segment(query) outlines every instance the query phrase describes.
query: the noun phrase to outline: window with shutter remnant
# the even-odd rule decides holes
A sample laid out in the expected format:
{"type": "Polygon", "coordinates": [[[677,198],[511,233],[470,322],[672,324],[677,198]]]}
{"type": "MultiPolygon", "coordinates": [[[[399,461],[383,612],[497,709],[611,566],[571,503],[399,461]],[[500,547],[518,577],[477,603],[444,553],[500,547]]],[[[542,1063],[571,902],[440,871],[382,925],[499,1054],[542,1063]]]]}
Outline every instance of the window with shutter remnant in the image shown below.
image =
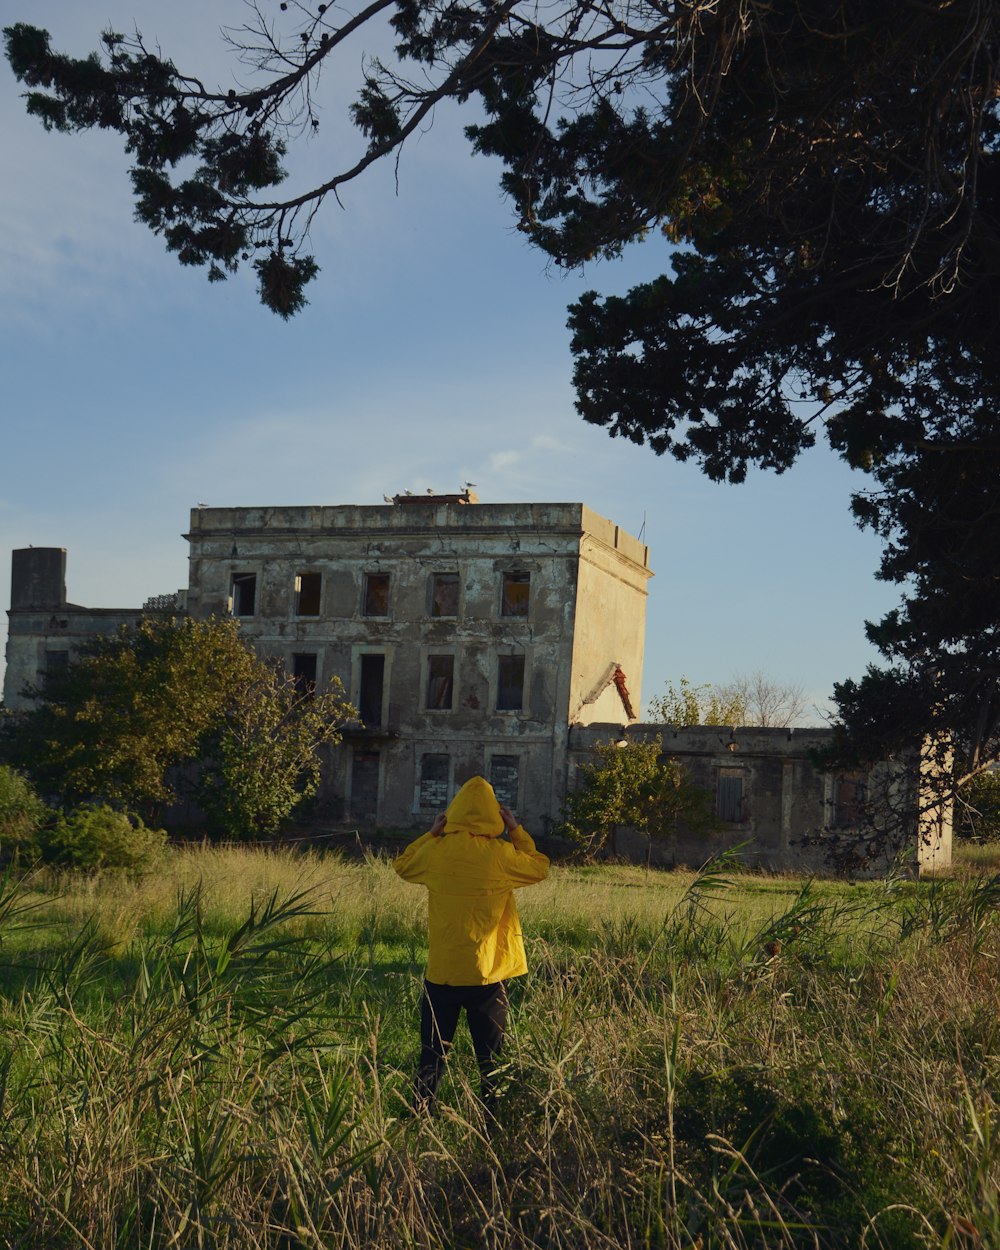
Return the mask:
{"type": "Polygon", "coordinates": [[[501,617],[527,617],[529,607],[530,573],[526,571],[511,571],[503,573],[502,577],[501,600],[501,617]]]}

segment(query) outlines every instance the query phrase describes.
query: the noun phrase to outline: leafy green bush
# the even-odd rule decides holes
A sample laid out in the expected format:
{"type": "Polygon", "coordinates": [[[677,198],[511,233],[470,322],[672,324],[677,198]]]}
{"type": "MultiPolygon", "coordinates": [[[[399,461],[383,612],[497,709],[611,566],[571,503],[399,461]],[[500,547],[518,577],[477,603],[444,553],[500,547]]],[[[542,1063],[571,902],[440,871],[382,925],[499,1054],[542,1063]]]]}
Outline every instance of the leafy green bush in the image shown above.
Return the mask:
{"type": "Polygon", "coordinates": [[[630,826],[652,838],[671,836],[681,819],[689,828],[706,829],[713,823],[708,793],[693,784],[686,769],[663,755],[661,743],[655,741],[617,744],[610,742],[596,746],[597,762],[581,768],[582,785],[567,797],[563,822],[555,832],[578,844],[586,855],[601,852],[617,826],[630,826]]]}
{"type": "Polygon", "coordinates": [[[67,867],[86,870],[111,869],[143,870],[153,867],[162,856],[167,838],[165,831],[148,828],[137,817],[135,823],[126,813],[118,812],[106,805],[81,807],[59,817],[40,831],[37,839],[46,861],[67,867]]]}
{"type": "Polygon", "coordinates": [[[111,636],[92,639],[65,666],[31,694],[36,706],[0,721],[0,758],[22,769],[44,793],[57,796],[62,807],[102,803],[142,813],[148,820],[179,797],[178,786],[196,775],[195,799],[217,828],[232,838],[273,834],[300,802],[318,792],[323,747],[340,742],[342,725],[355,714],[336,678],[319,688],[305,689],[274,662],[259,658],[233,618],[170,618],[153,614],[111,636]]]}
{"type": "Polygon", "coordinates": [[[0,852],[7,852],[31,842],[49,814],[48,809],[25,776],[5,765],[0,765],[0,852]]]}

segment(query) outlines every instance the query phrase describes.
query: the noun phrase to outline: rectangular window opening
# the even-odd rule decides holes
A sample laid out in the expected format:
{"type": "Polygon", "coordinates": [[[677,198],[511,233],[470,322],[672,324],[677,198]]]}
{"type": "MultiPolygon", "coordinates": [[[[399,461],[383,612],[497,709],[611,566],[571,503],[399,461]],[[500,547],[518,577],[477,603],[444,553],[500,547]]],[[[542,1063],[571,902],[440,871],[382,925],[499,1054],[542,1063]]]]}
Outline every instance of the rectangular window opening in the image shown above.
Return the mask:
{"type": "Polygon", "coordinates": [[[525,659],[523,655],[498,656],[498,673],[496,710],[522,710],[523,703],[525,659]]]}
{"type": "Polygon", "coordinates": [[[718,772],[716,791],[716,815],[721,821],[729,823],[740,823],[745,819],[744,806],[744,769],[720,768],[718,772]]]}
{"type": "Polygon", "coordinates": [[[390,575],[386,573],[369,573],[365,575],[364,586],[363,615],[371,617],[386,617],[389,613],[389,601],[390,575]]]}
{"type": "Polygon", "coordinates": [[[69,662],[69,651],[60,649],[46,649],[44,657],[44,668],[40,676],[42,685],[57,681],[60,675],[66,672],[69,662]]]}
{"type": "Polygon", "coordinates": [[[382,726],[382,713],[384,688],[385,656],[381,654],[366,654],[361,656],[359,692],[359,711],[362,722],[367,728],[378,728],[382,726]]]}
{"type": "Polygon", "coordinates": [[[428,657],[428,672],[426,708],[450,710],[453,705],[454,679],[454,655],[433,655],[428,657]]]}
{"type": "Polygon", "coordinates": [[[434,573],[431,580],[431,597],[430,614],[434,617],[457,617],[459,601],[459,577],[457,573],[434,573]]]}
{"type": "Polygon", "coordinates": [[[254,616],[256,609],[256,584],[257,578],[255,573],[232,574],[231,605],[232,616],[240,617],[254,616]]]}
{"type": "Polygon", "coordinates": [[[359,751],[354,754],[352,762],[351,793],[350,811],[352,820],[361,825],[374,825],[377,819],[380,769],[380,757],[378,751],[359,751]]]}
{"type": "Polygon", "coordinates": [[[502,574],[501,616],[508,617],[527,617],[529,605],[530,573],[526,571],[513,571],[502,574]]]}
{"type": "Polygon", "coordinates": [[[511,808],[516,808],[518,804],[519,772],[519,756],[498,755],[491,757],[489,779],[499,803],[511,808]]]}
{"type": "Polygon", "coordinates": [[[317,680],[317,655],[313,653],[294,653],[292,657],[292,676],[297,688],[301,694],[311,696],[315,691],[317,680]]]}
{"type": "Polygon", "coordinates": [[[449,799],[449,772],[450,760],[448,754],[424,754],[421,758],[419,796],[420,809],[443,811],[447,806],[449,799]]]}
{"type": "Polygon", "coordinates": [[[857,828],[864,823],[866,796],[866,782],[863,774],[857,773],[840,774],[834,779],[833,812],[833,827],[838,829],[857,828]]]}
{"type": "Polygon", "coordinates": [[[296,616],[320,616],[322,576],[319,572],[307,572],[297,574],[295,581],[296,603],[296,616]]]}

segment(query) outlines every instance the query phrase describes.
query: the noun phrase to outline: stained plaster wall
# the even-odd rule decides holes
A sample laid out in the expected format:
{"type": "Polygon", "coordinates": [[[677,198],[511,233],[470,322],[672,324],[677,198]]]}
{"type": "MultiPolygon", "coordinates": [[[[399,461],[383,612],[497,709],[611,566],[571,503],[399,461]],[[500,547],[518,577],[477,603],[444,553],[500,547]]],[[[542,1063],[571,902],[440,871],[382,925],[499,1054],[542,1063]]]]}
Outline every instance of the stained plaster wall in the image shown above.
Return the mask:
{"type": "MultiPolygon", "coordinates": [[[[686,766],[693,782],[716,799],[720,769],[739,769],[743,774],[744,803],[739,821],[721,823],[712,833],[694,832],[681,826],[670,838],[652,841],[634,831],[622,829],[616,835],[615,850],[626,857],[667,866],[699,866],[713,855],[745,842],[740,857],[752,865],[775,871],[831,871],[830,849],[835,838],[845,830],[837,829],[836,774],[819,769],[813,762],[813,753],[831,744],[832,731],[820,729],[774,729],[701,726],[675,729],[659,725],[634,725],[627,732],[628,741],[661,741],[664,754],[686,766]]],[[[936,814],[933,845],[919,833],[926,829],[928,801],[924,790],[919,794],[906,761],[898,761],[873,768],[865,779],[872,820],[882,830],[912,829],[911,848],[920,870],[947,868],[951,861],[950,813],[936,814]]],[[[595,744],[620,738],[620,724],[575,726],[569,742],[567,786],[573,790],[579,783],[581,766],[593,761],[595,744]]],[[[890,849],[874,858],[867,871],[878,874],[890,867],[895,851],[890,849]]]]}
{"type": "Polygon", "coordinates": [[[260,650],[280,657],[290,668],[296,652],[316,653],[318,681],[337,677],[357,706],[363,654],[385,654],[383,716],[379,730],[353,730],[331,759],[319,814],[328,819],[401,827],[427,825],[435,812],[422,804],[419,779],[424,754],[448,755],[450,793],[474,772],[489,775],[492,755],[518,756],[520,779],[517,807],[527,825],[542,831],[561,810],[569,719],[608,662],[626,660],[640,686],[647,549],[580,504],[459,504],[420,500],[383,507],[345,506],[279,508],[194,509],[191,515],[188,611],[201,616],[226,611],[234,574],[253,573],[257,576],[257,611],[241,623],[260,650]],[[506,653],[525,656],[525,700],[521,711],[496,711],[497,657],[506,653]],[[426,662],[433,653],[455,655],[455,699],[451,711],[426,708],[426,662]],[[515,570],[531,574],[528,617],[500,616],[501,574],[515,570]],[[431,617],[429,587],[432,573],[459,574],[460,598],[455,618],[431,617]],[[389,611],[385,618],[362,615],[364,575],[379,572],[391,575],[389,611]],[[323,575],[319,617],[296,616],[295,577],[308,571],[323,575]],[[352,792],[364,779],[354,758],[378,751],[378,796],[352,792]],[[574,640],[582,627],[589,641],[578,646],[574,640]]]}

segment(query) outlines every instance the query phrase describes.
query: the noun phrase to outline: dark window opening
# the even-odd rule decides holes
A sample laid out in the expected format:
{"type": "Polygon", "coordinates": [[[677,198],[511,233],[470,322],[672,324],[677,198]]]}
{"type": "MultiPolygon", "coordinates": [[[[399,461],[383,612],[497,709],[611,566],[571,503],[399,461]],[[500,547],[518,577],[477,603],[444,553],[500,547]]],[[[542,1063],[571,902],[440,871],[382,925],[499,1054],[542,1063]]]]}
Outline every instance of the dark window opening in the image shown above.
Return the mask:
{"type": "Polygon", "coordinates": [[[41,674],[42,684],[56,681],[67,670],[69,662],[69,650],[50,650],[46,649],[44,659],[44,668],[41,674]]]}
{"type": "Polygon", "coordinates": [[[490,763],[490,774],[489,779],[499,803],[511,808],[516,808],[518,801],[519,767],[519,756],[493,756],[490,763]]]}
{"type": "Polygon", "coordinates": [[[454,655],[433,655],[428,657],[427,709],[451,709],[453,704],[454,674],[454,655]]]}
{"type": "Polygon", "coordinates": [[[497,710],[521,710],[523,705],[525,659],[523,655],[498,656],[497,710]]]}
{"type": "Polygon", "coordinates": [[[312,695],[315,691],[317,679],[317,655],[313,653],[294,653],[292,657],[292,676],[300,694],[307,695],[312,695]]]}
{"type": "Polygon", "coordinates": [[[256,574],[252,573],[234,574],[232,578],[231,610],[233,615],[239,617],[254,616],[256,609],[256,574]]]}
{"type": "Polygon", "coordinates": [[[459,578],[457,573],[437,573],[432,575],[431,594],[431,616],[436,617],[457,617],[459,600],[459,578]]]}
{"type": "Polygon", "coordinates": [[[740,823],[745,819],[744,808],[744,773],[743,769],[719,768],[716,791],[716,815],[721,821],[729,823],[740,823]]]}
{"type": "Polygon", "coordinates": [[[503,574],[502,581],[501,616],[508,617],[528,617],[530,581],[530,573],[525,571],[514,571],[503,574]]]}
{"type": "Polygon", "coordinates": [[[421,757],[419,804],[421,809],[442,811],[446,808],[449,798],[449,756],[445,754],[426,754],[421,757]]]}
{"type": "Polygon", "coordinates": [[[316,572],[298,574],[295,580],[296,602],[296,614],[300,616],[320,616],[320,610],[322,575],[316,572]]]}
{"type": "Polygon", "coordinates": [[[382,617],[389,616],[389,601],[390,575],[386,573],[370,573],[365,575],[363,610],[363,616],[382,617]]]}
{"type": "Polygon", "coordinates": [[[353,755],[352,767],[350,811],[352,820],[361,825],[374,825],[377,819],[380,761],[379,752],[358,752],[353,755]]]}
{"type": "Polygon", "coordinates": [[[856,828],[864,823],[866,795],[866,782],[862,774],[843,774],[836,777],[834,783],[833,828],[856,828]]]}
{"type": "Polygon", "coordinates": [[[361,656],[359,695],[359,712],[363,724],[370,728],[379,728],[382,724],[382,715],[384,684],[385,656],[381,654],[366,654],[361,656]]]}

